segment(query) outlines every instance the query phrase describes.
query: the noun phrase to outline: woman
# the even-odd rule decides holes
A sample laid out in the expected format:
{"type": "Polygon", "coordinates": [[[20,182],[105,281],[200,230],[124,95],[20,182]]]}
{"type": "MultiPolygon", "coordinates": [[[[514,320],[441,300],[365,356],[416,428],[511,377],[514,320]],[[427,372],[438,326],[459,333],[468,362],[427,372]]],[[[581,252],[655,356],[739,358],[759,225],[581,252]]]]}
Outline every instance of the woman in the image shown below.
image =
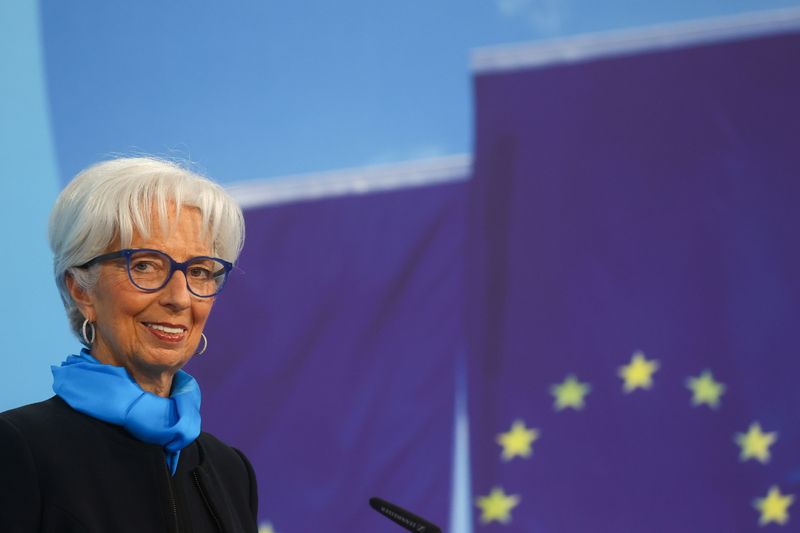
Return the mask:
{"type": "Polygon", "coordinates": [[[51,215],[49,231],[56,279],[71,327],[86,347],[53,369],[55,397],[0,414],[0,530],[4,532],[155,532],[256,531],[256,481],[251,465],[241,452],[200,431],[200,391],[195,380],[181,369],[192,356],[204,353],[209,343],[202,332],[213,305],[242,247],[244,232],[242,212],[221,187],[174,164],[149,158],[127,158],[100,163],[79,174],[61,193],[51,215]]]}

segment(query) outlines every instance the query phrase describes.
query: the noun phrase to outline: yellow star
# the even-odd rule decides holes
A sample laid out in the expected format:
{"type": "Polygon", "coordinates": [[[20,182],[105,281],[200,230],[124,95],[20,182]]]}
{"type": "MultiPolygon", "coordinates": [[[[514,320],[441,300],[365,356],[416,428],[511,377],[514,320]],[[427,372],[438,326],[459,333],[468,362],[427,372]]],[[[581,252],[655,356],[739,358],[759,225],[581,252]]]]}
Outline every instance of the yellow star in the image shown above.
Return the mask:
{"type": "Polygon", "coordinates": [[[693,392],[692,405],[697,406],[705,404],[715,409],[719,407],[720,398],[726,389],[725,385],[714,380],[712,373],[708,370],[704,370],[699,376],[686,378],[686,386],[693,392]]]}
{"type": "Polygon", "coordinates": [[[555,397],[555,410],[560,411],[569,407],[580,411],[584,406],[584,398],[591,390],[591,386],[587,383],[580,383],[574,375],[569,375],[563,383],[553,385],[550,389],[551,394],[555,397]]]}
{"type": "Polygon", "coordinates": [[[790,494],[783,495],[777,486],[772,486],[769,491],[766,497],[756,499],[753,503],[754,506],[761,514],[758,525],[763,526],[772,522],[783,525],[789,520],[788,507],[794,502],[794,496],[790,494]]]}
{"type": "Polygon", "coordinates": [[[759,422],[753,422],[746,433],[737,433],[735,436],[735,442],[741,447],[740,460],[745,461],[749,459],[754,458],[763,464],[769,463],[770,453],[769,447],[777,441],[777,432],[764,433],[761,428],[759,422]]]}
{"type": "Polygon", "coordinates": [[[659,362],[656,360],[647,360],[642,352],[638,351],[633,354],[629,364],[619,368],[618,374],[624,381],[623,390],[627,393],[631,392],[637,388],[648,389],[652,388],[652,375],[659,369],[659,362]]]}
{"type": "Polygon", "coordinates": [[[274,529],[273,525],[269,522],[263,522],[259,525],[258,532],[259,533],[277,533],[274,529]]]}
{"type": "Polygon", "coordinates": [[[539,434],[538,430],[532,428],[528,429],[523,421],[519,420],[513,422],[511,429],[505,433],[498,434],[496,438],[496,442],[501,445],[503,449],[501,457],[507,462],[517,456],[527,458],[531,456],[532,452],[532,443],[539,438],[539,434]]]}
{"type": "Polygon", "coordinates": [[[484,496],[476,498],[476,506],[481,509],[481,522],[485,524],[495,521],[505,524],[511,522],[511,510],[519,504],[520,498],[518,495],[506,495],[502,488],[495,487],[488,496],[484,496]]]}

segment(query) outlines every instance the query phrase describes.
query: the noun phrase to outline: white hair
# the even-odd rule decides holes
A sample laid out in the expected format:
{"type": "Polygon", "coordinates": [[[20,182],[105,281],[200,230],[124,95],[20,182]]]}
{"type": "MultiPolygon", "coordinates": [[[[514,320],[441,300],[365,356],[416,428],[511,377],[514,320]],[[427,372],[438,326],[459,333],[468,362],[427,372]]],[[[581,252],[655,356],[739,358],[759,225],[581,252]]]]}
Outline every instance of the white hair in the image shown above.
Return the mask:
{"type": "Polygon", "coordinates": [[[108,250],[113,242],[119,242],[121,248],[129,248],[135,232],[146,237],[150,234],[152,214],[156,212],[163,231],[167,230],[169,210],[174,206],[177,216],[182,206],[193,207],[200,210],[204,238],[208,237],[212,247],[212,254],[233,263],[238,259],[244,240],[244,221],[241,209],[221,186],[175,163],[150,157],[114,159],[96,164],[80,172],[60,194],[51,212],[48,231],[50,247],[54,255],[54,275],[73,332],[82,340],[81,329],[84,318],[71,296],[66,284],[66,275],[70,274],[81,288],[89,289],[96,283],[99,270],[76,268],[108,250]]]}

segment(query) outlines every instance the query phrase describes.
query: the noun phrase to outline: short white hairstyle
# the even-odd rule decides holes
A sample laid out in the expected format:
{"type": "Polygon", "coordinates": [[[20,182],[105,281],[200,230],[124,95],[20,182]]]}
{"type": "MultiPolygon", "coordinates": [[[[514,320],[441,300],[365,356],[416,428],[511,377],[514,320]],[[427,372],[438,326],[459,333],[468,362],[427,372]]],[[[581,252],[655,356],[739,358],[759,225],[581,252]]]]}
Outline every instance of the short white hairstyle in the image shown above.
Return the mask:
{"type": "Polygon", "coordinates": [[[66,283],[66,275],[71,275],[79,286],[88,290],[97,282],[99,270],[76,268],[106,251],[117,241],[121,248],[129,248],[135,232],[146,237],[151,233],[151,219],[160,220],[162,231],[167,230],[169,210],[174,207],[179,213],[182,206],[198,208],[201,215],[203,238],[207,236],[212,248],[212,254],[232,263],[236,262],[244,241],[244,220],[240,207],[221,186],[174,162],[148,157],[114,159],[96,164],[80,172],[59,195],[50,216],[48,234],[53,257],[55,278],[71,328],[78,338],[82,340],[81,329],[84,318],[71,296],[66,283]]]}

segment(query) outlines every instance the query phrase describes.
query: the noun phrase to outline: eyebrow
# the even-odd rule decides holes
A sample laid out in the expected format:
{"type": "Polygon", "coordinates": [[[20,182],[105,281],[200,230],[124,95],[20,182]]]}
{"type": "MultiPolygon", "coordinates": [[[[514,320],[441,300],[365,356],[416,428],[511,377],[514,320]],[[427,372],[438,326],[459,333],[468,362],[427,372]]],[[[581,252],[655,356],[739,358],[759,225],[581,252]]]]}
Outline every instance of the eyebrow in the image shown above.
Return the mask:
{"type": "MultiPolygon", "coordinates": [[[[121,249],[151,249],[159,251],[168,255],[177,261],[180,258],[172,253],[167,251],[164,247],[156,245],[148,244],[134,245],[132,242],[131,245],[121,249]]],[[[196,257],[215,257],[213,249],[209,250],[211,251],[200,253],[195,253],[187,254],[182,260],[187,260],[196,257]]]]}

